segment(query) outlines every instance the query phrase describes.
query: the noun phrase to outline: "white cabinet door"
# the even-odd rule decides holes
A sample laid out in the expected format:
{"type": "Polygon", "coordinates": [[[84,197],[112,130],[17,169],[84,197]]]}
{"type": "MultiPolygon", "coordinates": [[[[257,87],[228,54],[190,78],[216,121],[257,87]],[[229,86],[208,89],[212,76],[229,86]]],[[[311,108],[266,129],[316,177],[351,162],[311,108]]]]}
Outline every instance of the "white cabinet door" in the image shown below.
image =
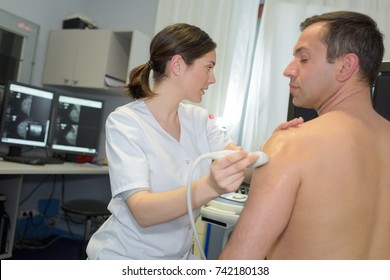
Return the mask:
{"type": "Polygon", "coordinates": [[[105,78],[108,77],[123,84],[126,82],[129,71],[136,66],[147,61],[149,56],[149,48],[150,38],[147,36],[137,31],[124,31],[124,32],[101,29],[66,29],[50,31],[49,39],[46,54],[45,66],[42,83],[48,85],[54,85],[93,88],[106,88],[105,78]]]}
{"type": "Polygon", "coordinates": [[[73,83],[74,86],[83,87],[92,87],[103,88],[105,85],[104,80],[108,63],[108,55],[112,36],[112,31],[106,30],[83,30],[79,38],[78,49],[74,66],[73,83]]]}
{"type": "Polygon", "coordinates": [[[44,73],[43,78],[43,84],[52,85],[75,86],[79,87],[104,88],[104,79],[109,61],[109,48],[112,43],[113,32],[109,30],[94,30],[66,29],[64,30],[55,30],[50,32],[46,56],[44,73]]]}
{"type": "Polygon", "coordinates": [[[46,53],[44,74],[43,75],[43,84],[58,85],[73,85],[73,73],[78,47],[78,43],[80,34],[80,30],[67,30],[67,32],[62,32],[62,30],[50,31],[46,53]]]}

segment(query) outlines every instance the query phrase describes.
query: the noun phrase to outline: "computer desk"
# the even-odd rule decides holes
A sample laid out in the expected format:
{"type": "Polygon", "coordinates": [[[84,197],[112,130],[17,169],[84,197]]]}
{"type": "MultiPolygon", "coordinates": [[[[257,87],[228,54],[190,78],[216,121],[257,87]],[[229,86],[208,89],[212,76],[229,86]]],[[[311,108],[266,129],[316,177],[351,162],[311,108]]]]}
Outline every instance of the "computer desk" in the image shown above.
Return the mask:
{"type": "Polygon", "coordinates": [[[12,251],[14,240],[17,218],[19,210],[18,208],[19,204],[24,175],[63,175],[67,174],[76,175],[108,174],[108,166],[102,166],[86,163],[81,164],[77,163],[52,164],[42,165],[44,166],[23,164],[4,161],[0,159],[0,194],[6,195],[5,210],[8,213],[10,221],[10,227],[7,238],[7,248],[6,253],[0,254],[0,259],[10,258],[12,255],[12,251]]]}

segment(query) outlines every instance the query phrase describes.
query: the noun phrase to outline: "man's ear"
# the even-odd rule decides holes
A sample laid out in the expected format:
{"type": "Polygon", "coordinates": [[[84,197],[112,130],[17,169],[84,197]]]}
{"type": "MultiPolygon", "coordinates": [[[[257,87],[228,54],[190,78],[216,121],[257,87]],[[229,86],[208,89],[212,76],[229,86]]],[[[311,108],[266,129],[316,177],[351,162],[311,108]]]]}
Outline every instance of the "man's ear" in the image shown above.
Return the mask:
{"type": "Polygon", "coordinates": [[[338,81],[343,82],[347,80],[357,71],[359,64],[359,59],[357,55],[352,53],[349,53],[340,58],[338,62],[338,71],[336,75],[338,81]]]}

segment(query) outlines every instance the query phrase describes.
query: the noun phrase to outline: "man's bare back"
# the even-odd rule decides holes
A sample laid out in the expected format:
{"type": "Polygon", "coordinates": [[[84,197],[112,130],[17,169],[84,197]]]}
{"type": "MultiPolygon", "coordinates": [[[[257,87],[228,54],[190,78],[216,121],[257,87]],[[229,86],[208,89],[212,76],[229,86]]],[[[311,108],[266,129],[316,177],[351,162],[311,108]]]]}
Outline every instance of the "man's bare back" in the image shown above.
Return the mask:
{"type": "Polygon", "coordinates": [[[298,127],[276,132],[262,148],[272,158],[268,164],[256,170],[252,180],[249,197],[237,225],[239,231],[234,233],[221,257],[239,259],[243,258],[292,259],[390,259],[390,145],[390,123],[373,112],[371,107],[368,112],[361,111],[361,117],[354,117],[343,112],[331,112],[319,118],[303,124],[298,127]],[[239,245],[235,250],[235,244],[239,245]]]}
{"type": "MultiPolygon", "coordinates": [[[[280,132],[269,143],[271,158],[287,157],[292,166],[288,167],[289,171],[299,174],[297,179],[295,203],[286,229],[280,236],[266,256],[270,259],[390,259],[390,171],[390,122],[384,120],[372,120],[380,117],[371,113],[369,117],[362,111],[360,119],[340,112],[333,112],[305,124],[298,128],[280,132]],[[289,153],[289,146],[294,146],[293,152],[289,153]],[[328,129],[320,131],[324,126],[328,129]],[[287,136],[290,141],[284,141],[287,136]]],[[[267,170],[260,170],[255,180],[266,180],[267,170]]],[[[283,176],[283,169],[279,176],[283,176]]]]}

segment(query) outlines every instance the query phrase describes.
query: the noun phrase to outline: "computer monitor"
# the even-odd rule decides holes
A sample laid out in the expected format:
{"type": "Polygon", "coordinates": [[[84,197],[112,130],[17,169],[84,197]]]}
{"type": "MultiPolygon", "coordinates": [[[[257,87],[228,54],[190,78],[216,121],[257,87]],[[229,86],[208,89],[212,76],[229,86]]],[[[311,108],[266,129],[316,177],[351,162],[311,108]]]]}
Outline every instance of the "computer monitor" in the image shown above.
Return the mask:
{"type": "Polygon", "coordinates": [[[0,127],[0,141],[5,144],[9,145],[9,155],[16,156],[21,156],[21,151],[23,146],[36,147],[47,147],[49,137],[51,118],[52,120],[52,110],[54,97],[54,93],[50,90],[16,82],[8,82],[4,89],[0,127]]]}
{"type": "Polygon", "coordinates": [[[99,142],[102,124],[102,121],[104,102],[101,100],[86,98],[72,97],[74,96],[59,95],[55,107],[55,120],[53,124],[52,135],[52,141],[51,148],[53,152],[61,152],[67,154],[94,155],[98,153],[99,142]]]}
{"type": "Polygon", "coordinates": [[[373,93],[372,100],[374,109],[381,115],[385,118],[390,121],[390,61],[383,61],[381,65],[379,74],[377,78],[373,87],[373,93]]]}
{"type": "Polygon", "coordinates": [[[293,98],[291,94],[289,97],[289,103],[288,107],[287,120],[289,121],[295,118],[297,118],[302,117],[304,120],[306,122],[315,118],[319,116],[318,115],[317,111],[313,109],[309,109],[295,106],[292,100],[293,98]]]}

